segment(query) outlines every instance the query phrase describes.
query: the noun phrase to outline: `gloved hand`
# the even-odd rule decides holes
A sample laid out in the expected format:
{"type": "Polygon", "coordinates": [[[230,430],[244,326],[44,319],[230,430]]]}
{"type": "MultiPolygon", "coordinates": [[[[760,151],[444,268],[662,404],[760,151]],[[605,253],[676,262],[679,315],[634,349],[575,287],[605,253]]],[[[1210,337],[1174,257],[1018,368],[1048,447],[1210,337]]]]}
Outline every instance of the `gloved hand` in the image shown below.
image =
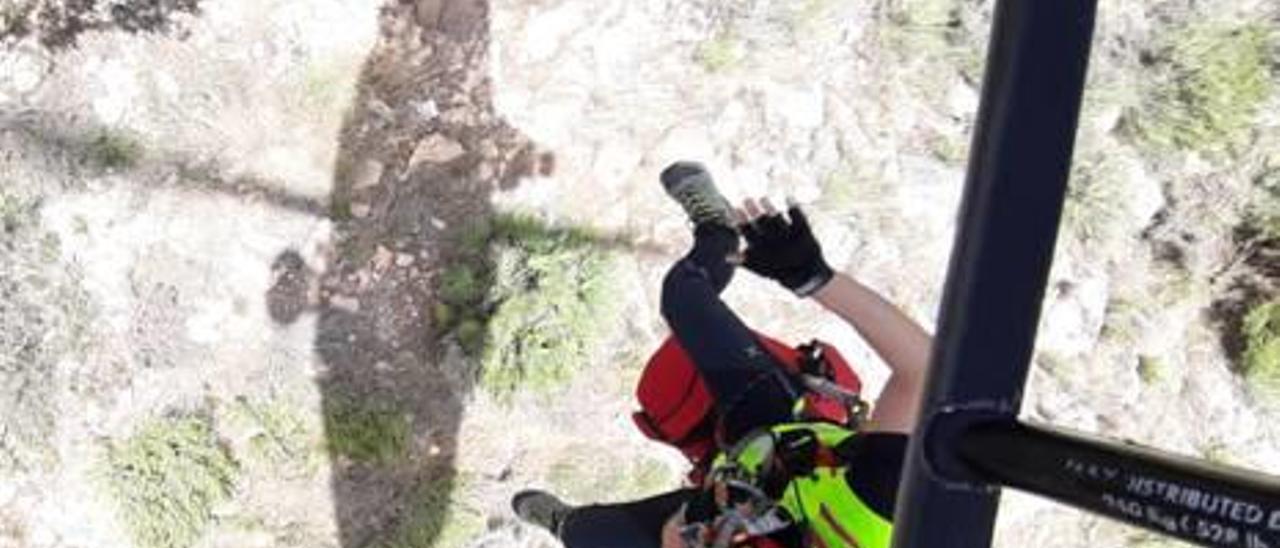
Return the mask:
{"type": "Polygon", "coordinates": [[[743,258],[742,265],[756,274],[776,281],[799,296],[804,297],[811,295],[831,280],[835,272],[825,261],[821,249],[812,232],[806,217],[797,205],[791,205],[786,216],[781,213],[773,212],[741,225],[739,229],[747,243],[743,258]]]}

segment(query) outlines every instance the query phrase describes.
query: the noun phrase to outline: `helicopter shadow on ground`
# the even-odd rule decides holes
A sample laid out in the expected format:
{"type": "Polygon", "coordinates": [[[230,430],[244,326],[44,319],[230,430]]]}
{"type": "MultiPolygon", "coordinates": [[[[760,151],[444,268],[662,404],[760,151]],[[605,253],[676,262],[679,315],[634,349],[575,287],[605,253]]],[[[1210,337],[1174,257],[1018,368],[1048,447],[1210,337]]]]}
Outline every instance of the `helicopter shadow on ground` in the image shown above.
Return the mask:
{"type": "Polygon", "coordinates": [[[442,270],[457,257],[460,230],[494,214],[489,199],[496,190],[514,188],[523,176],[552,174],[555,159],[502,119],[494,108],[489,67],[489,2],[460,0],[405,2],[390,0],[379,11],[379,38],[362,67],[354,100],[343,123],[328,208],[334,229],[325,264],[309,266],[296,250],[285,250],[274,260],[274,284],[265,297],[274,321],[288,325],[306,311],[318,315],[314,347],[323,368],[317,378],[322,393],[333,497],[342,548],[354,548],[399,542],[414,546],[433,546],[442,530],[457,477],[454,461],[464,400],[474,385],[475,371],[465,371],[467,360],[446,359],[448,348],[431,316],[442,270]]]}

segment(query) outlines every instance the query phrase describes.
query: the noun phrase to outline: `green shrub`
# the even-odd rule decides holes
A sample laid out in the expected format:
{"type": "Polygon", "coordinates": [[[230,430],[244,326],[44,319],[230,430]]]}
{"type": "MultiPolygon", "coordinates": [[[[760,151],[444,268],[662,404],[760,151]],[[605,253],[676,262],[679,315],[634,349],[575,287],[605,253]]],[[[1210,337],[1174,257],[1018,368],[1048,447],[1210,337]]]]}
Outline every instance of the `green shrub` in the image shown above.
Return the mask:
{"type": "Polygon", "coordinates": [[[1280,299],[1256,307],[1245,316],[1242,328],[1245,344],[1245,348],[1242,358],[1244,376],[1250,387],[1262,397],[1280,402],[1280,299]]]}
{"type": "Polygon", "coordinates": [[[1135,120],[1140,136],[1159,147],[1211,151],[1225,149],[1237,144],[1248,130],[1259,107],[1271,92],[1271,82],[1269,54],[1271,31],[1263,24],[1230,25],[1219,23],[1204,23],[1188,27],[1172,35],[1164,54],[1169,70],[1167,76],[1155,82],[1135,120]]]}
{"type": "Polygon", "coordinates": [[[487,250],[488,241],[493,237],[493,224],[488,218],[471,222],[464,227],[460,240],[462,251],[473,256],[480,255],[484,255],[487,250]]]}
{"type": "Polygon", "coordinates": [[[457,327],[455,331],[456,336],[460,345],[465,352],[472,355],[478,354],[483,351],[486,334],[486,326],[482,321],[474,319],[468,319],[461,322],[457,327]]]}
{"type": "MultiPolygon", "coordinates": [[[[31,207],[19,198],[0,193],[0,229],[6,234],[13,233],[31,217],[31,207]]],[[[10,180],[6,180],[0,183],[0,188],[11,188],[17,184],[10,180]]]]}
{"type": "Polygon", "coordinates": [[[504,214],[470,227],[459,236],[462,262],[446,271],[440,281],[439,296],[450,308],[447,323],[436,323],[453,334],[464,351],[479,359],[481,385],[492,394],[505,397],[521,386],[543,391],[561,385],[592,357],[606,328],[614,290],[611,258],[599,238],[581,229],[553,227],[533,217],[504,214]]]}
{"type": "Polygon", "coordinates": [[[611,257],[593,243],[593,237],[581,230],[552,228],[526,217],[504,217],[497,220],[490,245],[493,268],[489,300],[495,308],[487,320],[487,334],[481,361],[483,386],[496,395],[510,394],[519,386],[527,386],[535,390],[546,390],[559,385],[568,379],[592,357],[607,326],[616,289],[613,284],[611,257]]]}
{"type": "Polygon", "coordinates": [[[390,464],[406,456],[410,441],[410,422],[404,412],[393,405],[339,399],[325,407],[325,433],[330,453],[342,455],[355,461],[374,464],[390,464]]]}
{"type": "Polygon", "coordinates": [[[122,133],[110,131],[102,131],[88,146],[87,155],[90,162],[97,167],[108,170],[127,169],[137,166],[143,155],[143,149],[141,144],[131,136],[122,133]]]}
{"type": "Polygon", "coordinates": [[[109,445],[103,470],[107,489],[136,544],[146,548],[188,547],[198,540],[212,520],[213,508],[232,494],[238,470],[237,464],[218,441],[208,420],[200,417],[181,417],[155,420],[145,424],[127,439],[109,445]]]}
{"type": "Polygon", "coordinates": [[[465,264],[454,264],[444,271],[440,284],[440,297],[445,301],[452,304],[463,305],[475,303],[484,297],[486,289],[484,281],[472,266],[465,264]]]}

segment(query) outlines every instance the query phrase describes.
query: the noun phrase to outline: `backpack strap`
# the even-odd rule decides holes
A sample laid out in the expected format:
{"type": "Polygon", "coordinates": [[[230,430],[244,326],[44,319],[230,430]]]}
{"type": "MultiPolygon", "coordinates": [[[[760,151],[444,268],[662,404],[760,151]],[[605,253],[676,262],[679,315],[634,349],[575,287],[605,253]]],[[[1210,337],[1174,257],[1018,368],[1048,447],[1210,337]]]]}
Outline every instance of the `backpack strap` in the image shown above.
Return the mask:
{"type": "Polygon", "coordinates": [[[797,363],[798,376],[806,391],[805,396],[797,401],[793,413],[797,421],[819,420],[842,425],[857,431],[866,420],[870,407],[860,396],[861,383],[847,363],[835,348],[815,338],[810,342],[797,347],[798,354],[797,363]]]}

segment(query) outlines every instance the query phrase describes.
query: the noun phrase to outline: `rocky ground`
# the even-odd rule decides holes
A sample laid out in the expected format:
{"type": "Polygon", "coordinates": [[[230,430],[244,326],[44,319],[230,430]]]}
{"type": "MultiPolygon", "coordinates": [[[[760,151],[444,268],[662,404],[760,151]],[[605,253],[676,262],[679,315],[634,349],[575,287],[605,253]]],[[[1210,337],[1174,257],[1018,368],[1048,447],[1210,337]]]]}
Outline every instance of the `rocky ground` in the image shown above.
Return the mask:
{"type": "MultiPolygon", "coordinates": [[[[550,487],[577,501],[619,500],[679,485],[680,455],[647,442],[630,424],[631,388],[645,354],[665,335],[656,307],[660,274],[688,242],[686,225],[656,184],[656,172],[676,158],[706,161],[731,197],[792,195],[808,205],[831,261],[879,289],[928,326],[936,314],[977,100],[991,2],[930,0],[836,1],[328,0],[3,0],[0,11],[0,420],[0,547],[193,546],[553,546],[552,538],[516,522],[505,505],[512,492],[527,486],[550,487]],[[568,373],[520,377],[539,387],[499,391],[485,348],[499,340],[504,256],[497,236],[476,236],[478,223],[515,212],[548,227],[581,227],[596,235],[586,246],[608,257],[609,311],[569,325],[571,336],[593,334],[568,373]],[[169,446],[186,476],[145,472],[165,450],[169,446]]],[[[1067,210],[1024,409],[1026,417],[1258,470],[1280,468],[1273,406],[1242,364],[1249,347],[1240,333],[1249,310],[1279,295],[1280,230],[1265,227],[1280,187],[1277,9],[1264,1],[1103,2],[1067,210]]],[[[1165,546],[1174,544],[1028,496],[1009,493],[998,527],[998,546],[1165,546]]],[[[835,342],[860,364],[872,392],[885,376],[875,357],[845,326],[768,284],[743,274],[726,296],[758,328],[795,342],[816,336],[835,342]]],[[[555,229],[524,229],[558,242],[555,229]]]]}

